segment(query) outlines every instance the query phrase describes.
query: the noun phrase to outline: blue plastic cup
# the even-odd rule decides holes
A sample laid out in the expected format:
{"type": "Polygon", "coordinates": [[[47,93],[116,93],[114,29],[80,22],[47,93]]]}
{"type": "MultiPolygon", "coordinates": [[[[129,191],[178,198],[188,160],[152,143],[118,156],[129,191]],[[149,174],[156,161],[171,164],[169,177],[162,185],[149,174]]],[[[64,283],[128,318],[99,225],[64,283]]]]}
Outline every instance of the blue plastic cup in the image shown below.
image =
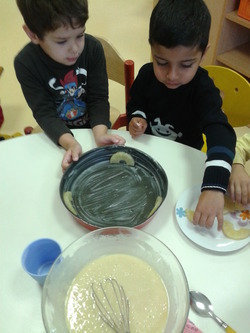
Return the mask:
{"type": "Polygon", "coordinates": [[[22,265],[25,271],[34,279],[40,284],[43,285],[50,269],[56,259],[61,253],[61,249],[59,244],[55,241],[51,239],[43,238],[44,239],[39,239],[29,244],[25,249],[22,255],[22,265]]]}

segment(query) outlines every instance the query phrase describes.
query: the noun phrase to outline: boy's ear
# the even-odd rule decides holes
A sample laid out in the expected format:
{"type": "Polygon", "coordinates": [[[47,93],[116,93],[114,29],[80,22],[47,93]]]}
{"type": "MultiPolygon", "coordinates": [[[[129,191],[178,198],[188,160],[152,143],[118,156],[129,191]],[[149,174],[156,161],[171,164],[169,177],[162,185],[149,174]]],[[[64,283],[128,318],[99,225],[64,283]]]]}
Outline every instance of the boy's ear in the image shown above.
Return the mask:
{"type": "Polygon", "coordinates": [[[34,44],[39,44],[40,40],[35,33],[34,33],[29,29],[27,25],[23,25],[23,29],[27,35],[34,44]]]}
{"type": "Polygon", "coordinates": [[[210,43],[209,43],[206,48],[202,56],[202,60],[206,55],[206,54],[210,47],[210,43]]]}
{"type": "Polygon", "coordinates": [[[209,42],[205,50],[204,55],[206,54],[211,45],[209,42]]]}

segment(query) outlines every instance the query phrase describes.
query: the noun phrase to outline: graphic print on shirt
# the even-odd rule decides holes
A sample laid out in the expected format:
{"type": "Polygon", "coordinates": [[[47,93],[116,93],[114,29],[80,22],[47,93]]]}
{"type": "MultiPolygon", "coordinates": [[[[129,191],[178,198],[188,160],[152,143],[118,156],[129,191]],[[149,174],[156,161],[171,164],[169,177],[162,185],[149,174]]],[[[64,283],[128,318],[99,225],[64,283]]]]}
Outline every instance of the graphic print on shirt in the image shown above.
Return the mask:
{"type": "Polygon", "coordinates": [[[166,138],[171,140],[175,141],[177,137],[182,137],[183,134],[181,132],[177,133],[174,131],[174,127],[170,124],[161,125],[161,121],[159,117],[155,119],[151,122],[150,123],[151,130],[153,135],[166,138]]]}
{"type": "Polygon", "coordinates": [[[60,94],[62,98],[57,103],[57,113],[60,118],[65,121],[70,125],[75,126],[80,126],[87,122],[86,108],[86,104],[83,100],[83,97],[86,91],[83,86],[87,83],[81,83],[79,84],[77,75],[84,75],[84,82],[88,81],[87,80],[87,74],[86,70],[82,69],[77,69],[75,74],[73,70],[69,71],[62,79],[59,79],[60,85],[57,86],[56,83],[57,82],[56,78],[52,78],[49,82],[50,87],[56,90],[60,90],[60,94]]]}

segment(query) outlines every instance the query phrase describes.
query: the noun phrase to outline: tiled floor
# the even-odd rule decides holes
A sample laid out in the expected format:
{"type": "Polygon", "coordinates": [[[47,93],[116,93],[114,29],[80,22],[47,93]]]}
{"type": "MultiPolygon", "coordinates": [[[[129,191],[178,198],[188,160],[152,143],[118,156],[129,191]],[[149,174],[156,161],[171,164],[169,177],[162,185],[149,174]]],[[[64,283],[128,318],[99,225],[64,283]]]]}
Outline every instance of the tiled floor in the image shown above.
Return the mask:
{"type": "MultiPolygon", "coordinates": [[[[89,0],[89,7],[90,17],[86,26],[88,33],[105,37],[111,42],[125,59],[133,59],[135,63],[135,75],[144,63],[150,61],[150,50],[148,42],[148,24],[154,1],[150,0],[89,0]]],[[[1,0],[0,23],[1,21],[0,38],[1,45],[0,54],[0,66],[4,66],[4,71],[0,79],[0,99],[4,114],[5,120],[0,130],[1,133],[10,134],[17,132],[23,133],[24,127],[28,125],[35,126],[36,124],[23,96],[21,89],[15,75],[13,65],[13,59],[18,52],[29,40],[22,28],[23,21],[16,5],[15,0],[1,0]]],[[[124,112],[124,94],[123,89],[117,85],[110,84],[110,97],[111,105],[124,112]]],[[[239,136],[250,130],[249,128],[239,128],[235,130],[239,136]]]]}

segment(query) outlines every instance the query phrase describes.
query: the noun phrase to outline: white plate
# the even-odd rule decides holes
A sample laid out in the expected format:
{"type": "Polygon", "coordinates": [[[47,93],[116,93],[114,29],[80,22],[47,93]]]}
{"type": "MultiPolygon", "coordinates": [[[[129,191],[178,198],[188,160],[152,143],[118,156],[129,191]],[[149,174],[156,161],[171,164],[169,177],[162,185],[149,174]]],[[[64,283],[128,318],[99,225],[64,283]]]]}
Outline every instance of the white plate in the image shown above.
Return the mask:
{"type": "MultiPolygon", "coordinates": [[[[184,191],[178,201],[176,205],[176,216],[178,224],[183,233],[192,241],[196,244],[204,248],[212,251],[221,252],[228,252],[237,250],[242,248],[250,243],[250,237],[243,240],[236,240],[230,239],[224,236],[223,232],[217,230],[217,218],[211,229],[207,229],[199,226],[195,226],[188,220],[186,216],[185,211],[187,209],[195,210],[200,194],[200,186],[195,186],[184,191]]],[[[238,215],[242,212],[234,212],[234,214],[225,214],[224,219],[233,223],[235,228],[250,227],[250,220],[248,219],[243,221],[238,215]],[[244,225],[239,226],[239,222],[244,225]]]]}

